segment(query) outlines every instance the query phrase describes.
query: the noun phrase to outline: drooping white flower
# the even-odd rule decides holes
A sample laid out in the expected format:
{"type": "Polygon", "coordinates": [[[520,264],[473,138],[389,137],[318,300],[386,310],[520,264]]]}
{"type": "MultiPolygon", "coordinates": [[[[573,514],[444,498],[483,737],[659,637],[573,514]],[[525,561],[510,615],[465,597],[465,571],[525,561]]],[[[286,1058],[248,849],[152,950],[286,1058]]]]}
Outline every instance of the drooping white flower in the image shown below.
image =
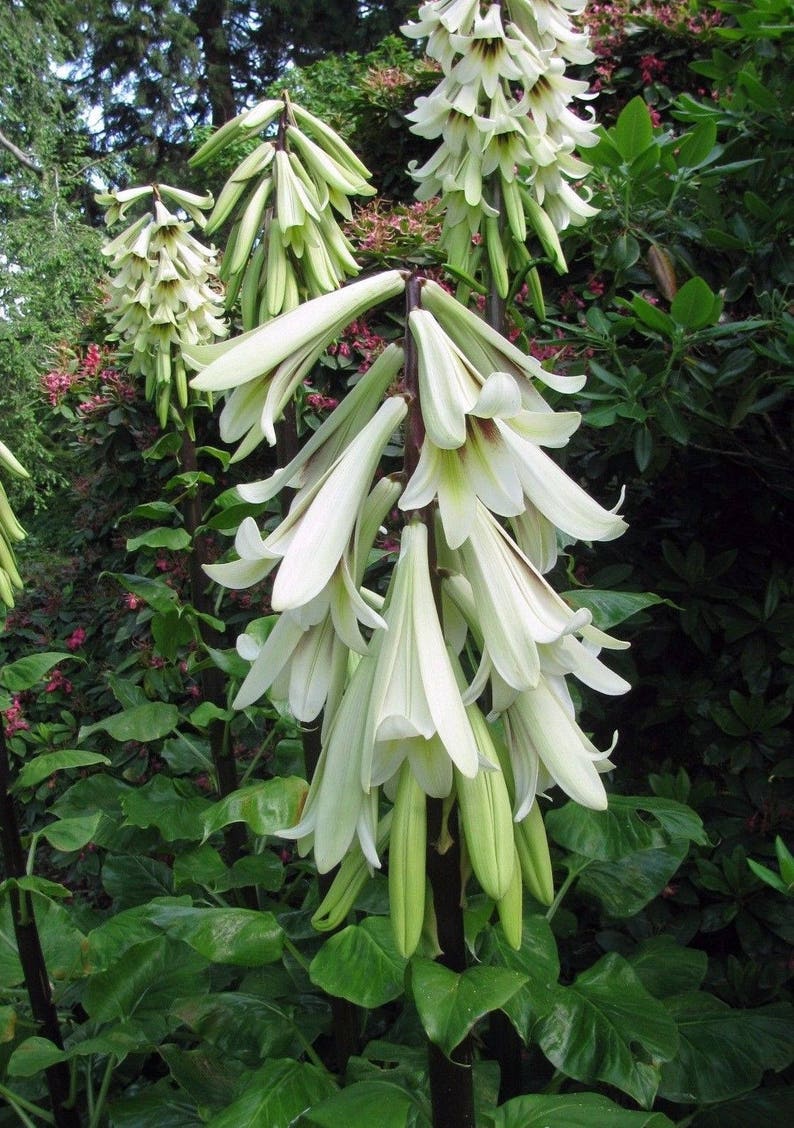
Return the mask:
{"type": "Polygon", "coordinates": [[[584,806],[600,810],[607,809],[607,798],[600,773],[612,767],[607,758],[611,750],[600,752],[585,735],[575,721],[573,707],[562,678],[553,688],[550,679],[541,676],[537,685],[518,694],[504,713],[506,739],[515,781],[516,793],[515,820],[520,821],[528,813],[536,796],[552,784],[559,786],[573,799],[584,806]]]}

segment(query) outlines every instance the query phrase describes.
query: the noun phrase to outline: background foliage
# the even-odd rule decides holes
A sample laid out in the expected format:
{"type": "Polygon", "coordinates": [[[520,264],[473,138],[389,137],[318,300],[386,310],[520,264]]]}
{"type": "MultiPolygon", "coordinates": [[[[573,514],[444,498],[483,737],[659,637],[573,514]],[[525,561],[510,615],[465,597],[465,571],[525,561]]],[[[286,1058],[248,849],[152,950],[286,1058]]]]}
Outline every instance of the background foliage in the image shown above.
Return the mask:
{"type": "MultiPolygon", "coordinates": [[[[404,994],[405,967],[389,940],[383,878],[366,887],[346,928],[323,942],[308,922],[319,898],[305,864],[271,835],[301,801],[302,749],[292,722],[268,706],[234,716],[200,699],[196,622],[187,593],[182,499],[197,483],[182,476],[174,443],[155,441],[154,419],[111,355],[97,347],[104,333],[89,165],[132,181],[181,163],[214,109],[205,62],[193,71],[200,4],[136,5],[140,22],[107,20],[104,5],[14,4],[0,20],[4,57],[0,128],[31,160],[34,170],[0,147],[2,419],[46,509],[25,514],[31,535],[20,554],[30,592],[4,624],[0,694],[32,861],[29,881],[87,1123],[124,1126],[285,1124],[307,1106],[306,1125],[369,1124],[374,1101],[395,1126],[427,1123],[423,1029],[447,1049],[480,1017],[496,1007],[523,1041],[510,1091],[500,1022],[478,1023],[477,1089],[483,1124],[751,1125],[789,1112],[791,900],[746,864],[749,857],[783,874],[775,837],[791,838],[792,585],[787,516],[791,495],[791,3],[656,3],[589,6],[599,59],[587,70],[606,131],[592,156],[597,220],[567,238],[568,277],[544,276],[545,318],[517,297],[512,331],[558,368],[590,373],[570,462],[600,499],[626,485],[630,533],[594,554],[579,545],[562,562],[572,600],[608,589],[619,592],[601,611],[635,643],[624,668],[636,689],[606,709],[585,701],[587,726],[601,738],[620,728],[614,799],[605,815],[559,806],[547,813],[560,897],[547,915],[530,905],[521,954],[512,954],[481,895],[467,905],[468,938],[479,962],[451,989],[430,961],[416,960],[404,994]],[[208,726],[225,721],[242,791],[215,802],[208,726]],[[339,1082],[330,1011],[339,996],[358,1004],[356,1051],[339,1082]],[[221,832],[240,825],[249,839],[245,856],[231,858],[221,832]],[[79,111],[86,104],[104,107],[99,135],[79,111]],[[502,968],[503,979],[477,982],[480,967],[502,968]],[[638,612],[628,592],[658,595],[638,612]],[[125,85],[143,56],[140,88],[125,85]]],[[[404,164],[422,154],[400,116],[435,77],[392,38],[376,46],[408,6],[372,5],[354,26],[335,5],[339,54],[309,62],[336,42],[315,24],[285,29],[286,6],[270,5],[259,27],[233,5],[223,6],[238,103],[278,78],[287,58],[308,64],[287,77],[303,101],[360,146],[386,199],[354,221],[373,258],[422,255],[434,218],[411,204],[404,164]],[[245,35],[268,45],[244,57],[245,35]]],[[[31,1034],[15,953],[4,941],[0,949],[0,1062],[6,1087],[34,1105],[45,1098],[41,1071],[59,1051],[31,1034]]],[[[301,404],[301,427],[312,428],[397,326],[357,324],[315,373],[301,404]]],[[[241,516],[209,417],[203,423],[202,485],[221,495],[205,522],[218,554],[241,516]]],[[[224,596],[219,662],[232,678],[243,674],[232,646],[238,600],[269,614],[266,590],[224,596]]],[[[19,1122],[9,1105],[0,1124],[19,1122]]]]}

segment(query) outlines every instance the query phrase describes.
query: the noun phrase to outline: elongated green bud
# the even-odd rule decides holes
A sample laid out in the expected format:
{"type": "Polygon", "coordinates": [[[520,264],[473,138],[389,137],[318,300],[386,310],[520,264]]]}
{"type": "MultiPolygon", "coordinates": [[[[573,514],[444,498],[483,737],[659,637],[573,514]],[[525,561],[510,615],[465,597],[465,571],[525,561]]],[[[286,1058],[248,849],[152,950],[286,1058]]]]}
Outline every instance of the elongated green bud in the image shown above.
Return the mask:
{"type": "Polygon", "coordinates": [[[526,817],[520,822],[514,824],[515,843],[524,884],[529,893],[542,904],[550,906],[554,898],[553,874],[546,833],[541,811],[536,799],[526,817]]]}
{"type": "MultiPolygon", "coordinates": [[[[339,870],[323,900],[311,918],[312,926],[319,931],[332,931],[343,925],[370,877],[370,867],[357,841],[342,861],[339,870]]],[[[377,839],[377,848],[379,853],[384,849],[389,839],[394,814],[390,810],[379,823],[377,839]]]]}
{"type": "Polygon", "coordinates": [[[484,892],[498,903],[507,893],[513,876],[514,864],[513,824],[510,800],[504,776],[498,765],[497,754],[486,722],[478,708],[472,704],[466,710],[481,758],[492,765],[492,769],[481,767],[474,778],[468,779],[456,771],[455,776],[462,827],[472,868],[484,892]]]}
{"type": "Polygon", "coordinates": [[[426,852],[427,831],[426,822],[426,796],[417,782],[407,760],[402,765],[395,802],[389,853],[389,892],[392,927],[398,950],[403,957],[410,958],[418,946],[422,933],[425,912],[426,852]]]}
{"type": "Polygon", "coordinates": [[[513,874],[507,891],[504,897],[497,902],[497,910],[507,941],[514,950],[519,950],[521,946],[523,921],[522,917],[523,901],[522,878],[521,869],[517,852],[515,852],[513,874]]]}

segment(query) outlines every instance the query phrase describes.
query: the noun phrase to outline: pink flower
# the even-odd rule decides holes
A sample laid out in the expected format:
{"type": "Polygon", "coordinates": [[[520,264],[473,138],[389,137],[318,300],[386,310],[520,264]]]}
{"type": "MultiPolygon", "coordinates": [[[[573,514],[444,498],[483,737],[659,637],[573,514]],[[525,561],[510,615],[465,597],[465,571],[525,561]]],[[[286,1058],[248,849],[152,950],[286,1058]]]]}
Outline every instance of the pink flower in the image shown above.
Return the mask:
{"type": "Polygon", "coordinates": [[[50,679],[45,688],[45,692],[50,693],[61,691],[67,695],[71,694],[73,689],[72,683],[63,676],[61,669],[56,667],[52,672],[50,679]]]}
{"type": "Polygon", "coordinates": [[[22,707],[19,694],[15,694],[12,699],[12,703],[4,713],[6,734],[10,737],[19,731],[28,730],[29,725],[22,715],[22,707]]]}
{"type": "Polygon", "coordinates": [[[126,593],[123,597],[123,602],[128,610],[135,610],[139,609],[143,601],[136,595],[132,593],[126,593]]]}
{"type": "Polygon", "coordinates": [[[78,626],[72,633],[66,641],[66,645],[69,650],[73,652],[79,649],[87,638],[85,629],[82,626],[78,626]]]}

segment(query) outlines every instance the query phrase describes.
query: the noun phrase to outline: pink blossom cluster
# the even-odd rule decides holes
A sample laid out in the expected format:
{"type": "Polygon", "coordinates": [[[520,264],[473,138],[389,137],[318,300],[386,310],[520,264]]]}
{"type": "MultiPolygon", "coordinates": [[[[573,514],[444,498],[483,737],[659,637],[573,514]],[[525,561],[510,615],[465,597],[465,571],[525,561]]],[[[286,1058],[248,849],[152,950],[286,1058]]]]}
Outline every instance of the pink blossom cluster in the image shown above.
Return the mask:
{"type": "Polygon", "coordinates": [[[367,251],[377,254],[399,255],[407,242],[411,248],[435,244],[441,232],[441,222],[435,211],[436,202],[432,200],[418,202],[408,205],[396,205],[384,200],[376,200],[358,210],[354,219],[346,228],[348,236],[352,236],[362,251],[367,251]]]}
{"type": "Polygon", "coordinates": [[[67,649],[73,652],[78,650],[83,644],[87,636],[86,630],[82,626],[78,626],[66,640],[66,645],[67,649]]]}
{"type": "Polygon", "coordinates": [[[73,686],[70,680],[66,678],[60,668],[56,667],[50,674],[50,679],[45,687],[45,692],[52,693],[60,691],[67,695],[71,694],[73,690],[73,686]]]}
{"type": "Polygon", "coordinates": [[[22,714],[22,706],[19,694],[15,694],[12,699],[12,703],[4,713],[6,735],[9,737],[20,731],[29,730],[29,724],[24,718],[22,714]]]}
{"type": "Polygon", "coordinates": [[[315,411],[330,411],[337,407],[339,402],[336,398],[316,392],[310,392],[306,397],[307,404],[315,411]]]}

